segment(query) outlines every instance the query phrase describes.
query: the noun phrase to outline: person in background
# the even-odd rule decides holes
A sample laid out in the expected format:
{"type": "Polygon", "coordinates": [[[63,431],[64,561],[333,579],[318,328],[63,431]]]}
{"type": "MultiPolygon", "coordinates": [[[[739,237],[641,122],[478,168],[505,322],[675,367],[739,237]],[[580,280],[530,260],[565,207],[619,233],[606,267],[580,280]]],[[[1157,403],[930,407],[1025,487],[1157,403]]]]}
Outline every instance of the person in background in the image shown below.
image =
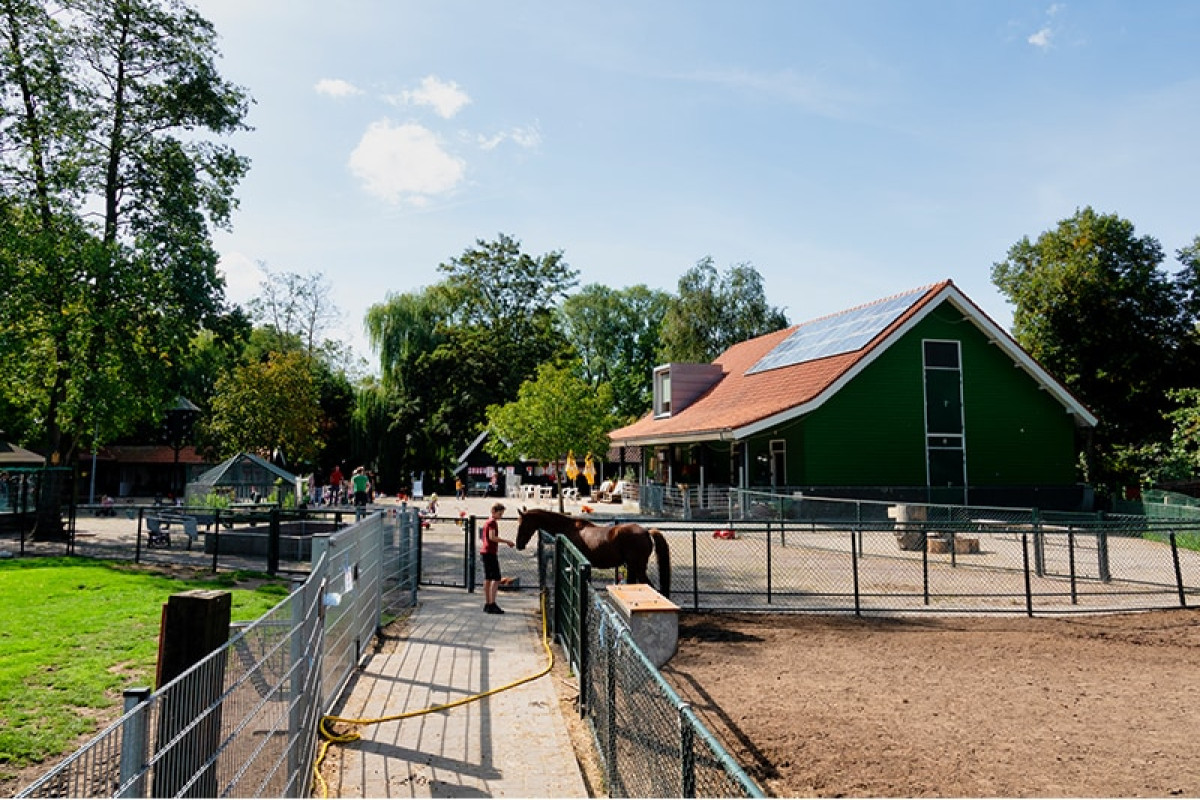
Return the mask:
{"type": "Polygon", "coordinates": [[[370,480],[362,466],[356,468],[350,481],[353,492],[353,499],[354,505],[361,507],[365,507],[369,500],[370,480]]]}
{"type": "Polygon", "coordinates": [[[500,538],[498,522],[505,510],[505,505],[496,502],[491,508],[490,516],[480,530],[481,543],[480,548],[481,559],[484,569],[484,612],[491,614],[503,614],[504,612],[496,602],[499,585],[502,578],[498,555],[499,544],[504,544],[511,548],[515,544],[510,540],[500,538]]]}

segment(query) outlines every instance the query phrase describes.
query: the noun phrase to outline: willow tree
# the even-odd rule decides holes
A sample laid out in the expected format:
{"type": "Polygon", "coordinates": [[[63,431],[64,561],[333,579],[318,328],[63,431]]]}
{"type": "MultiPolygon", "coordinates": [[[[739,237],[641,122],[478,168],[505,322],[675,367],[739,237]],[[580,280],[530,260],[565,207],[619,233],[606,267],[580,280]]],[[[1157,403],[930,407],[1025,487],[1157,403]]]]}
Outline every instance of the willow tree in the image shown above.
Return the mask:
{"type": "Polygon", "coordinates": [[[367,327],[375,349],[380,352],[382,384],[375,390],[387,392],[387,398],[374,398],[361,409],[374,413],[390,408],[388,449],[404,452],[403,463],[411,471],[445,472],[484,423],[487,407],[514,400],[522,383],[535,375],[539,365],[562,356],[568,348],[557,325],[556,307],[578,279],[559,251],[536,256],[524,252],[518,240],[503,234],[493,241],[479,240],[462,254],[437,266],[444,279],[420,292],[392,297],[369,311],[367,327]]]}
{"type": "MultiPolygon", "coordinates": [[[[232,149],[209,138],[243,129],[248,100],[243,90],[222,79],[216,68],[216,34],[210,23],[185,4],[171,0],[0,0],[0,138],[0,189],[9,281],[0,297],[0,368],[22,380],[2,384],[8,406],[40,427],[39,435],[56,463],[72,464],[80,441],[109,439],[161,414],[168,394],[168,377],[205,319],[222,312],[223,288],[211,239],[211,227],[227,225],[235,202],[233,190],[248,166],[232,149]]],[[[58,506],[48,502],[38,510],[37,536],[62,535],[58,506]]]]}

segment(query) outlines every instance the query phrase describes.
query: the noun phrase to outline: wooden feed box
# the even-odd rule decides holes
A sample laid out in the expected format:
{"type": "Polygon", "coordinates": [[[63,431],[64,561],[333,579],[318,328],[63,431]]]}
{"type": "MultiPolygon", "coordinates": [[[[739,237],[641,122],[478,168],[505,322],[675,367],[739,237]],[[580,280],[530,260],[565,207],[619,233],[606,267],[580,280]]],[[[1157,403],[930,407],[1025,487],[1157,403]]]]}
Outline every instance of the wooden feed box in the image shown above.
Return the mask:
{"type": "Polygon", "coordinates": [[[678,606],[663,596],[648,584],[615,584],[607,587],[614,605],[627,622],[632,638],[656,667],[660,667],[667,663],[677,650],[678,634],[678,606]]]}

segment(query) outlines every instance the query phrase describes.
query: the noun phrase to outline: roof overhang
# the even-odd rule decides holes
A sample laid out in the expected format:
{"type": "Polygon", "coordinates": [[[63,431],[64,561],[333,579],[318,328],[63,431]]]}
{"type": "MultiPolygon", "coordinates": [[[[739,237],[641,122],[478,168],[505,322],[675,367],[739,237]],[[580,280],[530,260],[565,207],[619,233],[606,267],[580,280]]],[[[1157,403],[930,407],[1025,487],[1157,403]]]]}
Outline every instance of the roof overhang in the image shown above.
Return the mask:
{"type": "Polygon", "coordinates": [[[613,444],[647,446],[710,441],[738,441],[757,435],[806,415],[820,407],[875,361],[890,345],[909,332],[945,301],[949,303],[981,329],[992,343],[1003,350],[1013,361],[1015,366],[1024,370],[1045,390],[1049,392],[1075,420],[1077,426],[1094,427],[1099,420],[1039,364],[1002,328],[951,283],[947,283],[936,293],[925,300],[917,311],[887,333],[883,340],[868,345],[868,352],[812,399],[775,414],[735,428],[654,435],[613,440],[613,444]]]}

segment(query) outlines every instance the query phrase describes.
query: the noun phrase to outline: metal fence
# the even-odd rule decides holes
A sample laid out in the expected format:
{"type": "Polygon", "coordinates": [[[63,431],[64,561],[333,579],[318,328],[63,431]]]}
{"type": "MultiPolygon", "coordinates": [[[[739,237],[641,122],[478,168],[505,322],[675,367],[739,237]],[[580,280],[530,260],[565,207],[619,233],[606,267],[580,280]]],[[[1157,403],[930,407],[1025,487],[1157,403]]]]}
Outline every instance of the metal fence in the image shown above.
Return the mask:
{"type": "MultiPolygon", "coordinates": [[[[661,529],[670,545],[672,572],[671,599],[691,611],[952,612],[1063,612],[1140,610],[1194,605],[1200,589],[1200,522],[1169,522],[1131,518],[1084,522],[1016,524],[1002,521],[866,523],[720,520],[683,522],[641,518],[640,523],[661,529]]],[[[594,580],[613,581],[612,571],[593,570],[594,580]]],[[[652,561],[649,576],[657,584],[657,571],[652,561]]]]}
{"type": "Polygon", "coordinates": [[[555,635],[580,679],[579,711],[588,720],[604,771],[607,794],[613,797],[763,797],[763,792],[667,682],[633,639],[628,624],[591,585],[591,564],[566,538],[543,536],[539,538],[539,563],[554,563],[545,573],[552,586],[553,605],[552,616],[555,635]]]}
{"type": "Polygon", "coordinates": [[[389,518],[377,513],[340,532],[315,536],[312,572],[273,611],[241,628],[226,645],[156,691],[130,690],[125,714],[88,744],[22,792],[17,797],[300,797],[309,795],[319,719],[329,713],[386,614],[415,603],[419,531],[415,513],[404,513],[389,518]]]}

